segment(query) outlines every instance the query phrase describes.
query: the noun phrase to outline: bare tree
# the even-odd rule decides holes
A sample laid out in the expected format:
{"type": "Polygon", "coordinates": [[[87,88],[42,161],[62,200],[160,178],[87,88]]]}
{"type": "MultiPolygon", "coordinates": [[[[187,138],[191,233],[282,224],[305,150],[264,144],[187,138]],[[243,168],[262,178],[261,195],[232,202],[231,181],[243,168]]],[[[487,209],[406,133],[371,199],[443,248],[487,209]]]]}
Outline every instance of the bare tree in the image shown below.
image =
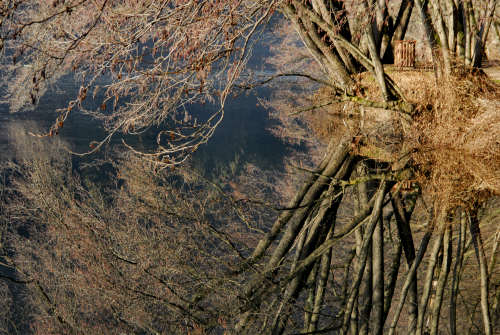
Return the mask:
{"type": "Polygon", "coordinates": [[[10,216],[19,211],[31,220],[40,219],[34,235],[51,237],[42,249],[37,245],[16,262],[35,265],[26,273],[45,301],[52,323],[39,325],[42,332],[86,333],[95,326],[104,333],[109,326],[140,333],[229,330],[239,333],[393,333],[404,325],[410,334],[437,333],[444,325],[443,301],[450,299],[450,330],[457,332],[457,312],[487,335],[493,333],[491,284],[497,242],[483,242],[480,221],[481,208],[500,193],[500,120],[498,114],[498,88],[473,67],[479,66],[497,1],[404,1],[396,8],[383,1],[357,1],[348,5],[339,1],[93,1],[7,1],[2,4],[2,42],[12,61],[21,63],[9,84],[12,100],[24,92],[34,103],[50,81],[71,70],[82,76],[79,94],[60,114],[47,136],[56,135],[70,112],[77,108],[104,120],[109,136],[92,146],[92,153],[119,131],[136,135],[157,124],[166,126],[157,135],[157,151],[145,153],[125,144],[139,158],[134,166],[125,168],[124,173],[136,172],[124,191],[107,198],[77,182],[64,160],[55,177],[42,159],[35,169],[19,167],[21,196],[10,208],[10,216]],[[307,170],[302,185],[275,219],[254,227],[256,216],[242,216],[239,202],[206,196],[209,186],[178,182],[189,177],[186,169],[178,176],[160,174],[159,170],[185,162],[193,151],[210,138],[224,115],[224,104],[231,91],[275,82],[284,88],[307,86],[306,90],[281,92],[280,99],[291,100],[275,110],[301,119],[327,146],[316,168],[307,170]],[[257,80],[242,75],[255,37],[275,11],[293,26],[302,46],[292,40],[290,53],[302,47],[309,53],[296,63],[287,63],[297,55],[279,56],[280,72],[257,80]],[[387,73],[382,61],[390,59],[394,43],[405,36],[414,5],[423,30],[424,42],[432,51],[435,77],[419,76],[420,83],[408,83],[409,74],[387,73]],[[481,280],[480,298],[481,326],[469,302],[457,299],[465,290],[463,278],[473,244],[481,280]],[[185,114],[190,102],[217,101],[218,111],[200,121],[185,114]],[[80,269],[71,290],[62,290],[49,279],[63,277],[73,268],[80,269]],[[100,89],[106,92],[99,111],[85,110],[85,96],[100,89]],[[399,269],[403,251],[406,259],[406,271],[399,269]],[[199,195],[185,198],[186,188],[199,195]],[[425,278],[418,277],[422,265],[426,266],[425,278]],[[470,242],[465,242],[467,224],[470,228],[470,242]],[[37,257],[51,264],[29,262],[37,257]],[[227,224],[213,225],[214,217],[227,224]],[[152,179],[141,184],[140,175],[152,179]],[[165,254],[153,253],[158,249],[168,250],[165,254]],[[317,66],[296,66],[310,62],[317,66]],[[114,210],[104,210],[112,202],[114,210]]]}

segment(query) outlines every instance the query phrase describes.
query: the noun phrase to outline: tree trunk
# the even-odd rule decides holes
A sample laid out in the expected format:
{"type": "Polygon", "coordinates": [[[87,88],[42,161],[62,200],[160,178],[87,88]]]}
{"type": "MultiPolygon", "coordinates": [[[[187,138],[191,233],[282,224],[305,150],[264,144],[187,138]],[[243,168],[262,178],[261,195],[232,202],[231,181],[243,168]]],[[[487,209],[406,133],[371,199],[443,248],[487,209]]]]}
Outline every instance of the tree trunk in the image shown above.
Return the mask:
{"type": "Polygon", "coordinates": [[[453,271],[452,285],[451,289],[450,300],[450,331],[451,335],[457,335],[456,322],[457,301],[459,286],[460,276],[464,257],[464,253],[466,236],[466,227],[465,216],[462,212],[460,219],[459,235],[457,245],[457,251],[453,271]]]}
{"type": "Polygon", "coordinates": [[[364,232],[363,237],[363,242],[361,250],[360,263],[359,271],[355,274],[345,309],[341,334],[345,334],[350,323],[350,319],[355,300],[357,299],[362,278],[368,256],[368,252],[373,233],[381,212],[386,191],[387,182],[382,181],[377,192],[377,196],[373,210],[364,232]]]}
{"type": "Polygon", "coordinates": [[[439,252],[440,252],[442,244],[445,226],[444,218],[446,217],[444,211],[437,219],[439,227],[438,235],[434,243],[432,251],[430,256],[422,294],[421,299],[419,306],[419,313],[417,323],[417,335],[422,335],[423,333],[424,319],[426,311],[430,296],[434,273],[435,268],[438,261],[439,252]]]}
{"type": "Polygon", "coordinates": [[[393,320],[390,326],[389,335],[394,335],[399,318],[401,313],[412,282],[415,281],[416,275],[417,270],[424,256],[431,238],[432,236],[432,230],[427,232],[426,232],[421,242],[416,258],[408,272],[404,283],[401,292],[400,296],[399,303],[395,311],[393,320]]]}
{"type": "Polygon", "coordinates": [[[380,215],[379,221],[374,230],[372,241],[372,264],[373,268],[372,273],[373,277],[373,328],[373,334],[379,335],[383,334],[384,314],[384,232],[382,215],[380,215]]]}
{"type": "Polygon", "coordinates": [[[450,226],[447,226],[444,234],[443,243],[443,259],[436,290],[434,302],[432,307],[431,324],[431,329],[430,334],[435,335],[438,333],[438,329],[444,292],[445,287],[450,269],[452,246],[452,240],[451,236],[452,231],[450,226]]]}
{"type": "MultiPolygon", "coordinates": [[[[395,217],[397,225],[398,233],[400,239],[405,253],[408,269],[410,269],[415,259],[415,250],[413,238],[409,222],[411,211],[406,212],[400,196],[397,192],[393,197],[392,202],[395,217]]],[[[408,301],[409,305],[408,310],[408,333],[413,334],[415,333],[418,315],[418,301],[417,280],[416,276],[410,284],[410,289],[408,295],[408,301]]]]}
{"type": "Polygon", "coordinates": [[[481,303],[481,309],[485,335],[492,335],[492,326],[491,322],[488,298],[489,284],[489,279],[488,268],[486,259],[477,216],[477,209],[471,213],[470,218],[470,227],[471,235],[475,250],[477,260],[479,265],[480,273],[480,281],[481,303]]]}

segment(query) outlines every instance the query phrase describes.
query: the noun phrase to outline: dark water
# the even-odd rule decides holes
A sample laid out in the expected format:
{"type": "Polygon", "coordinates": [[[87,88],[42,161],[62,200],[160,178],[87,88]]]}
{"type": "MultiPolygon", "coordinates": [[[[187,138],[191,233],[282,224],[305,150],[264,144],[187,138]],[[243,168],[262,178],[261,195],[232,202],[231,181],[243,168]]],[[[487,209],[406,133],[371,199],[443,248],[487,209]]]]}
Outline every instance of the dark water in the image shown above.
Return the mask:
{"type": "MultiPolygon", "coordinates": [[[[195,153],[192,164],[200,171],[204,171],[212,177],[216,177],[218,173],[225,170],[243,167],[245,163],[249,162],[264,170],[281,171],[283,164],[283,159],[293,148],[272,135],[269,129],[276,122],[268,118],[268,111],[258,105],[258,98],[268,98],[271,92],[267,89],[258,89],[249,94],[231,98],[226,104],[225,117],[212,139],[195,153]]],[[[0,90],[0,163],[14,156],[13,148],[14,140],[9,134],[12,128],[22,129],[27,132],[47,131],[58,115],[55,110],[66,107],[68,101],[75,98],[79,86],[71,76],[64,76],[43,95],[33,111],[10,113],[3,94],[0,90]]],[[[68,143],[72,151],[81,152],[89,151],[89,142],[100,140],[106,135],[99,121],[77,112],[71,113],[57,137],[68,143]]],[[[25,318],[25,291],[23,286],[8,284],[15,303],[10,306],[16,328],[19,333],[31,333],[25,318]]],[[[128,142],[144,148],[154,149],[155,133],[151,132],[135,139],[127,138],[128,142]]],[[[255,48],[254,56],[249,65],[257,70],[262,70],[262,59],[270,55],[265,48],[255,48]]],[[[104,149],[112,151],[125,149],[121,143],[123,135],[118,133],[111,141],[109,147],[104,149]]],[[[192,105],[187,110],[194,116],[202,114],[208,106],[192,105]]],[[[14,271],[0,264],[0,273],[15,277],[14,271]]],[[[87,162],[99,159],[105,153],[102,152],[82,159],[87,162]]],[[[39,141],[52,142],[52,138],[27,137],[27,141],[39,141]]],[[[97,109],[100,103],[88,97],[85,103],[97,109]]],[[[83,160],[74,156],[74,162],[78,164],[83,160]]],[[[98,173],[105,174],[101,169],[98,173]]]]}
{"type": "MultiPolygon", "coordinates": [[[[264,170],[281,171],[283,164],[283,158],[292,148],[271,134],[269,130],[275,122],[268,117],[268,111],[258,105],[258,97],[267,98],[271,92],[267,89],[259,89],[249,94],[231,98],[226,104],[225,117],[208,144],[201,147],[194,155],[192,163],[198,171],[203,171],[211,177],[217,178],[217,174],[234,168],[239,169],[249,162],[264,170]]],[[[65,76],[42,96],[36,108],[31,111],[10,113],[8,104],[0,103],[0,163],[13,157],[14,138],[9,135],[11,128],[20,128],[27,132],[47,131],[57,117],[56,109],[67,107],[67,102],[77,95],[78,86],[71,76],[65,76]]],[[[71,114],[60,131],[58,137],[69,144],[70,148],[78,153],[88,151],[90,141],[101,139],[106,135],[99,121],[76,111],[71,114]]],[[[8,284],[15,303],[11,307],[14,322],[20,333],[31,333],[25,319],[26,311],[22,308],[27,304],[24,300],[26,292],[22,286],[8,284]]],[[[127,142],[131,142],[144,148],[154,149],[155,133],[153,132],[134,139],[127,138],[127,142]]],[[[109,147],[103,150],[125,149],[121,143],[123,135],[118,133],[111,141],[109,147]]],[[[187,111],[196,116],[206,112],[207,106],[191,105],[187,111]]],[[[0,274],[17,277],[13,270],[0,264],[0,274]]],[[[88,175],[97,171],[102,175],[96,179],[105,179],[106,169],[94,169],[84,173],[88,175]]],[[[39,141],[52,142],[54,138],[23,137],[30,141],[39,141]]],[[[103,156],[103,152],[82,159],[86,162],[97,160],[103,156]]],[[[99,100],[94,101],[89,97],[85,103],[98,109],[99,100]]],[[[78,165],[83,160],[74,156],[73,161],[78,165]]],[[[28,238],[26,232],[18,232],[28,238]]],[[[5,96],[0,96],[0,100],[4,100],[5,96]]],[[[242,171],[232,171],[237,174],[242,171]]]]}
{"type": "MultiPolygon", "coordinates": [[[[212,174],[233,162],[240,164],[250,162],[263,169],[274,168],[279,169],[289,147],[280,140],[272,135],[269,130],[273,125],[275,121],[269,119],[267,110],[258,105],[258,97],[264,98],[268,97],[270,93],[268,89],[261,88],[250,93],[233,97],[227,102],[224,119],[207,145],[202,146],[194,156],[194,163],[200,170],[204,170],[212,174]]],[[[12,143],[13,139],[9,137],[9,128],[15,126],[34,132],[47,130],[57,117],[56,109],[65,107],[70,99],[74,98],[77,92],[76,82],[71,77],[65,76],[41,97],[40,101],[33,111],[10,113],[7,104],[0,104],[0,151],[3,159],[12,156],[12,143]]],[[[77,152],[84,152],[89,150],[89,142],[103,138],[105,134],[100,121],[74,110],[70,115],[58,136],[63,140],[68,143],[71,149],[77,152]]],[[[132,138],[128,137],[127,141],[143,148],[154,150],[156,131],[151,131],[141,136],[132,138]]],[[[210,107],[193,104],[188,108],[188,112],[195,116],[202,116],[210,107]]],[[[123,135],[119,133],[112,138],[109,146],[113,149],[125,149],[121,143],[123,135]]],[[[88,97],[86,102],[88,106],[95,108],[99,105],[99,97],[94,101],[88,97]]],[[[40,138],[32,137],[33,141],[51,141],[51,138],[40,138]]],[[[86,160],[94,158],[90,155],[86,160]]]]}
{"type": "MultiPolygon", "coordinates": [[[[226,104],[225,117],[212,139],[195,153],[193,158],[195,166],[200,170],[204,170],[211,174],[215,174],[229,164],[236,161],[241,165],[249,161],[261,168],[279,169],[282,165],[283,158],[291,147],[272,135],[268,129],[274,125],[274,121],[269,119],[267,110],[259,106],[257,98],[267,98],[271,93],[269,89],[262,88],[253,91],[249,94],[231,98],[226,104]]],[[[9,113],[8,105],[1,103],[5,98],[0,90],[0,157],[6,159],[12,155],[11,140],[9,138],[9,128],[15,125],[24,128],[28,131],[47,130],[53,123],[57,116],[56,109],[66,107],[68,101],[75,98],[78,92],[78,86],[73,77],[68,75],[62,78],[42,96],[35,110],[22,113],[9,113]]],[[[72,150],[79,152],[85,152],[89,150],[89,142],[98,141],[104,137],[105,133],[100,122],[90,117],[74,111],[65,123],[58,136],[68,143],[72,150]]],[[[265,59],[271,56],[270,49],[266,44],[273,40],[273,32],[275,25],[279,23],[280,17],[276,16],[255,35],[256,39],[248,65],[253,71],[267,72],[273,70],[266,64],[265,59]]],[[[156,133],[153,131],[139,137],[126,139],[128,143],[132,143],[140,147],[154,150],[155,137],[156,133]]],[[[203,119],[203,115],[208,106],[192,105],[187,110],[194,116],[199,116],[203,119]]],[[[118,134],[111,139],[110,146],[114,149],[123,149],[121,142],[124,135],[118,134]]],[[[88,107],[99,108],[100,104],[98,96],[94,102],[89,96],[85,102],[88,107]]],[[[41,139],[33,138],[34,140],[51,141],[47,138],[41,139]]],[[[94,158],[87,156],[86,160],[94,158]]]]}

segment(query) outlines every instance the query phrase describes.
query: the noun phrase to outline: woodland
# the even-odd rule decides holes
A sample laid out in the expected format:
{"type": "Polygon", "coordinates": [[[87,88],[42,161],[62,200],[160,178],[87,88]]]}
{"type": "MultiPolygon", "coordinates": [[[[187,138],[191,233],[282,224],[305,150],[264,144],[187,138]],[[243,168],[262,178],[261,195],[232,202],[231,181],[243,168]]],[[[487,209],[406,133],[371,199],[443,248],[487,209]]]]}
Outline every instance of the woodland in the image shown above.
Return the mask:
{"type": "Polygon", "coordinates": [[[49,129],[10,129],[9,136],[15,157],[0,161],[0,293],[4,307],[0,312],[0,334],[281,334],[500,334],[500,84],[481,69],[500,60],[500,9],[496,0],[21,0],[0,1],[1,89],[12,113],[35,109],[41,98],[61,79],[72,75],[79,85],[77,94],[63,103],[49,129]],[[274,135],[302,149],[287,153],[283,171],[232,164],[228,173],[208,177],[193,166],[192,157],[212,139],[228,112],[228,100],[267,87],[273,94],[258,101],[275,121],[274,135]],[[87,151],[72,150],[60,136],[77,113],[99,120],[107,133],[101,138],[90,138],[87,151]],[[398,41],[417,40],[416,67],[403,69],[394,66],[398,41]],[[139,147],[130,138],[155,133],[149,147],[139,147]],[[77,160],[106,177],[91,177],[77,160]],[[211,107],[194,116],[190,108],[196,104],[211,107]],[[120,148],[111,152],[109,142],[122,137],[120,148]]]}

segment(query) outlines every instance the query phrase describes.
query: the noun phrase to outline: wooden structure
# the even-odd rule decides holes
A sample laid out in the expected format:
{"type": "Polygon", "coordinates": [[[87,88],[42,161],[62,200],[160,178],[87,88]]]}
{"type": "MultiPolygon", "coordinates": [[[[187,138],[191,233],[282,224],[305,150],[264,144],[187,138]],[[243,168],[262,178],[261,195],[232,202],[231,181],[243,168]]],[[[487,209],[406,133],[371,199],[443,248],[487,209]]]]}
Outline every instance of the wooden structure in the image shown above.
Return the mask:
{"type": "Polygon", "coordinates": [[[408,67],[415,68],[415,50],[416,40],[395,40],[394,59],[394,65],[401,68],[404,67],[408,67]]]}

